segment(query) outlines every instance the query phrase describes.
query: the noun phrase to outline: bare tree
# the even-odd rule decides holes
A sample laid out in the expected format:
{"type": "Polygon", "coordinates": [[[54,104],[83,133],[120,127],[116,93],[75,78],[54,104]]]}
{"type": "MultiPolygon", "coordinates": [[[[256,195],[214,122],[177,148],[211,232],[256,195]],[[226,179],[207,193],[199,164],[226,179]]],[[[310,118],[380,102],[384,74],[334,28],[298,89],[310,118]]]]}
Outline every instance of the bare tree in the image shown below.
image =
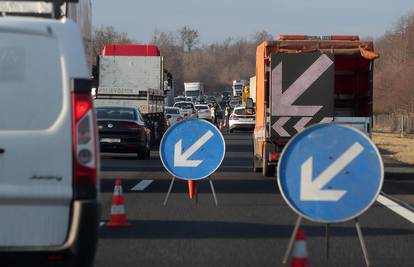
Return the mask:
{"type": "Polygon", "coordinates": [[[188,51],[189,53],[199,42],[199,35],[200,37],[198,30],[194,29],[191,29],[189,26],[185,26],[179,30],[179,34],[182,47],[188,51]]]}
{"type": "Polygon", "coordinates": [[[256,32],[254,35],[254,39],[256,44],[260,44],[265,41],[270,41],[274,40],[273,36],[268,32],[264,30],[262,31],[256,32]]]}

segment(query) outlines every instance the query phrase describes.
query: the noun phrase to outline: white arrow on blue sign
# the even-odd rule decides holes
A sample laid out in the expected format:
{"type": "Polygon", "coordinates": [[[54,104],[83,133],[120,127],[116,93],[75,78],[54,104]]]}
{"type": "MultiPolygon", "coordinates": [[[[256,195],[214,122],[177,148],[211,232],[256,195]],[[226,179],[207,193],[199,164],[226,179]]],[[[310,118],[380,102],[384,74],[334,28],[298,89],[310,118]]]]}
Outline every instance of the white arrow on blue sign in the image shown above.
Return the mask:
{"type": "Polygon", "coordinates": [[[382,159],[376,147],[365,134],[352,127],[336,124],[322,124],[310,127],[297,135],[290,141],[282,153],[278,168],[278,181],[281,194],[293,210],[301,216],[313,221],[327,223],[334,223],[347,221],[357,217],[366,211],[377,199],[383,184],[384,170],[382,159]]]}
{"type": "Polygon", "coordinates": [[[225,152],[225,142],[222,134],[214,125],[204,120],[190,119],[176,124],[167,130],[160,144],[160,154],[161,160],[166,170],[176,177],[186,180],[199,180],[207,177],[214,173],[220,166],[224,158],[225,152]]]}

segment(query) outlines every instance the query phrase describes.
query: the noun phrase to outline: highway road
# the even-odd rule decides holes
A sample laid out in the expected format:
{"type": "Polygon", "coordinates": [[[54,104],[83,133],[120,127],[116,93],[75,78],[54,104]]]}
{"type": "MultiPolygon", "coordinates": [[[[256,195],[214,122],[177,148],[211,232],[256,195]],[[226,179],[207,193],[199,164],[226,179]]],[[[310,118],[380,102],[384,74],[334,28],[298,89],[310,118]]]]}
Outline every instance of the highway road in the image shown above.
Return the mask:
{"type": "MultiPolygon", "coordinates": [[[[257,173],[252,173],[251,141],[249,132],[225,135],[227,153],[223,165],[213,177],[219,203],[216,208],[206,180],[199,182],[199,203],[188,200],[186,181],[177,181],[167,206],[162,205],[171,177],[163,168],[156,150],[152,151],[152,160],[140,161],[126,155],[119,156],[103,156],[101,174],[102,226],[100,230],[99,248],[96,257],[96,266],[261,266],[282,266],[281,262],[297,216],[285,203],[278,190],[275,179],[265,178],[257,173]],[[103,224],[108,220],[114,183],[117,178],[123,179],[123,188],[128,219],[132,226],[128,228],[108,228],[103,224]]],[[[412,250],[414,242],[413,212],[403,207],[405,203],[414,204],[414,169],[385,157],[386,169],[386,179],[383,190],[388,197],[381,197],[383,204],[376,202],[360,219],[373,266],[414,266],[414,257],[412,250]],[[395,209],[407,217],[405,218],[390,209],[395,209]]],[[[305,221],[304,227],[311,266],[365,266],[353,222],[332,226],[331,246],[329,258],[325,256],[325,226],[305,221]]],[[[382,151],[385,156],[388,151],[382,151]]]]}

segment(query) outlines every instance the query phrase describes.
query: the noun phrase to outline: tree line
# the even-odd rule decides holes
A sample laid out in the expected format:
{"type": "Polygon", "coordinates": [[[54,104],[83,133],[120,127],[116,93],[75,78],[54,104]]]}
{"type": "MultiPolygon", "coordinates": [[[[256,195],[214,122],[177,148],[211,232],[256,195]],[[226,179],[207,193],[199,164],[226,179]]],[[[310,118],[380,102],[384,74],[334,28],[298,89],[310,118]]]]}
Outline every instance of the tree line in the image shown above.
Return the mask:
{"type": "Polygon", "coordinates": [[[414,113],[414,14],[403,16],[392,29],[387,31],[384,35],[377,39],[375,43],[376,50],[380,53],[380,58],[376,61],[374,73],[374,108],[376,113],[414,113]]]}
{"type": "MultiPolygon", "coordinates": [[[[192,29],[187,26],[185,26],[174,32],[154,30],[150,43],[158,46],[164,58],[165,67],[174,77],[176,92],[182,92],[184,82],[194,82],[199,81],[204,83],[207,92],[217,92],[226,89],[230,89],[232,80],[247,79],[255,75],[255,66],[256,46],[265,40],[272,40],[273,36],[265,31],[258,32],[248,37],[242,38],[237,38],[231,37],[223,41],[210,44],[200,45],[200,34],[197,29],[192,29]]],[[[106,27],[102,26],[93,30],[93,58],[99,55],[105,45],[112,43],[119,43],[130,44],[139,42],[129,37],[126,33],[118,32],[112,27],[106,27]]]]}
{"type": "MultiPolygon", "coordinates": [[[[210,44],[200,44],[200,33],[195,29],[185,26],[174,32],[154,30],[150,43],[158,46],[165,59],[165,68],[174,75],[176,93],[182,92],[184,82],[190,82],[199,81],[204,82],[207,92],[220,91],[224,89],[230,89],[232,80],[245,79],[255,75],[256,46],[265,40],[274,40],[273,36],[265,31],[258,32],[247,37],[241,38],[231,37],[223,41],[210,44]]],[[[374,112],[379,113],[414,113],[414,13],[403,17],[389,30],[375,40],[375,48],[380,54],[380,58],[376,60],[374,74],[374,112]]],[[[126,33],[118,32],[112,27],[101,27],[94,29],[93,37],[93,57],[98,56],[105,45],[111,43],[140,43],[129,37],[126,33]]]]}

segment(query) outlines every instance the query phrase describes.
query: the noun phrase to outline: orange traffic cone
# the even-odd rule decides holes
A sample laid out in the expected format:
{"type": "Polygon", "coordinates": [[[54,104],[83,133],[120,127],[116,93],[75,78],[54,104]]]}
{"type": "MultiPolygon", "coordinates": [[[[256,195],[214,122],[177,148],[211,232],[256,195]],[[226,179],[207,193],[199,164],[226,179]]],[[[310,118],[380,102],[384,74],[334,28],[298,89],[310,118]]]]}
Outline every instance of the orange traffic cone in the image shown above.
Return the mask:
{"type": "Polygon", "coordinates": [[[112,203],[110,219],[108,223],[107,224],[108,227],[127,227],[131,225],[127,222],[127,216],[125,212],[124,200],[122,186],[122,181],[121,179],[117,179],[115,184],[114,191],[112,199],[112,203]]]}
{"type": "Polygon", "coordinates": [[[300,229],[299,229],[296,235],[294,247],[292,255],[291,267],[309,267],[309,265],[307,249],[305,238],[304,230],[300,229]]]}
{"type": "Polygon", "coordinates": [[[196,181],[190,180],[188,180],[189,197],[192,201],[193,200],[196,193],[196,181]]]}

